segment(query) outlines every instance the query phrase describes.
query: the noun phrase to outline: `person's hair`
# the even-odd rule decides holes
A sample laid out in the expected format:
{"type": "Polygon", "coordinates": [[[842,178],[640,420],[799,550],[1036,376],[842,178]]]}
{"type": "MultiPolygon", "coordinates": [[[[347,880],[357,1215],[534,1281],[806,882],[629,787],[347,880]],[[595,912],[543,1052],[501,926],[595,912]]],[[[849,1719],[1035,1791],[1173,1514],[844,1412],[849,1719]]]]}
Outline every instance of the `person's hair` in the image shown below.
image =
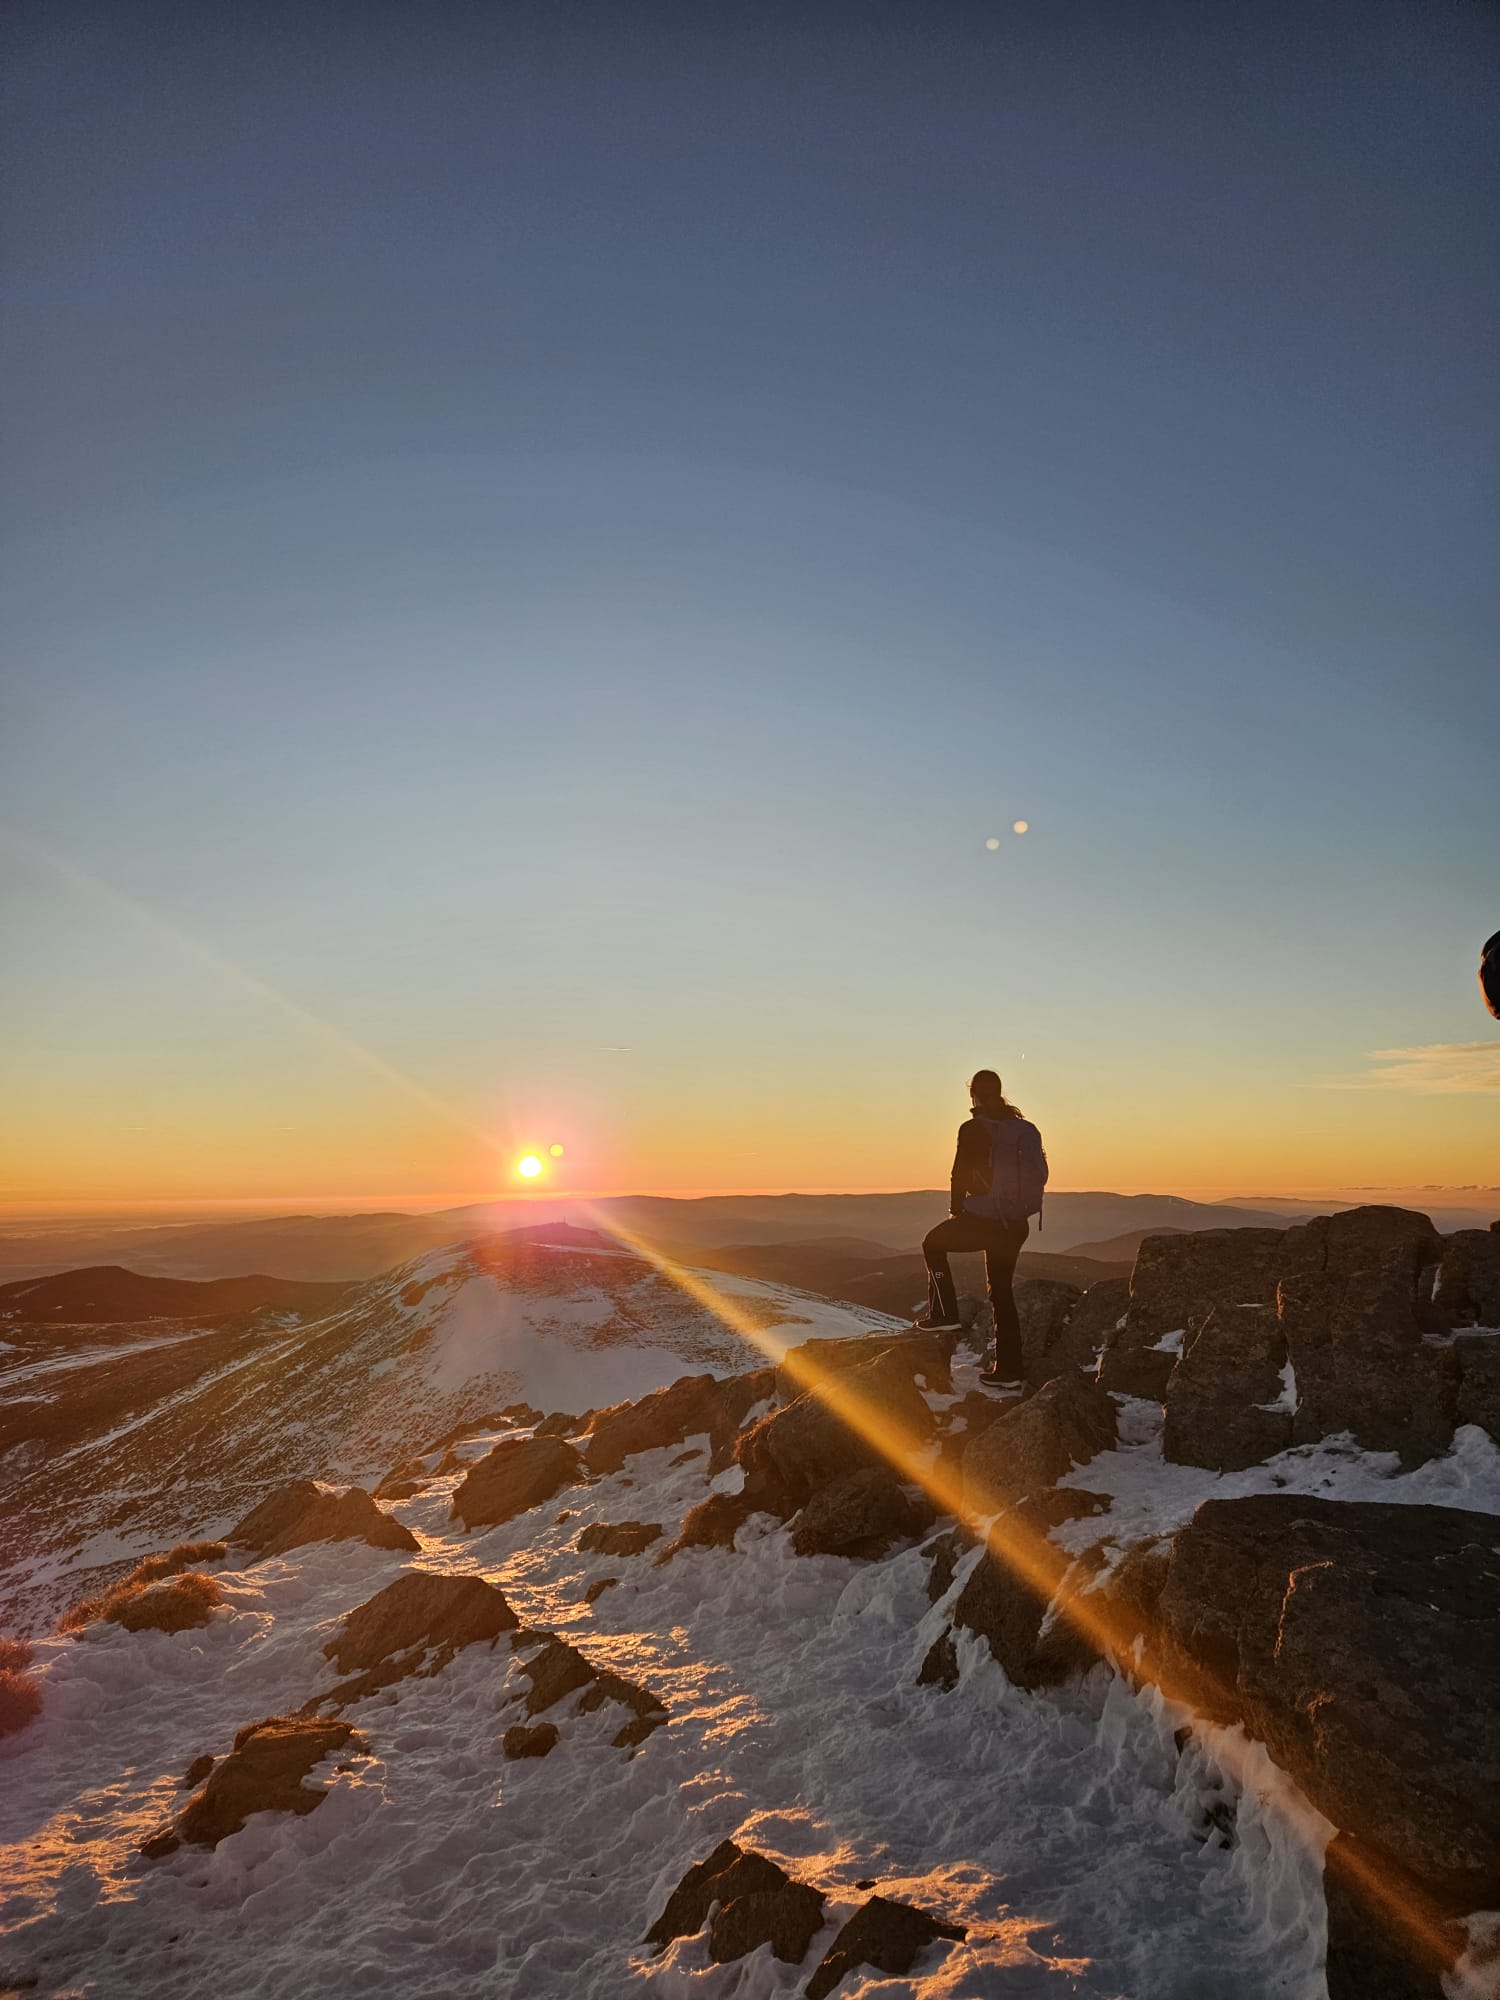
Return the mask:
{"type": "Polygon", "coordinates": [[[975,1073],[970,1082],[970,1096],[985,1114],[992,1117],[1019,1117],[1023,1115],[1018,1107],[1006,1098],[1000,1076],[992,1070],[984,1069],[975,1073]]]}

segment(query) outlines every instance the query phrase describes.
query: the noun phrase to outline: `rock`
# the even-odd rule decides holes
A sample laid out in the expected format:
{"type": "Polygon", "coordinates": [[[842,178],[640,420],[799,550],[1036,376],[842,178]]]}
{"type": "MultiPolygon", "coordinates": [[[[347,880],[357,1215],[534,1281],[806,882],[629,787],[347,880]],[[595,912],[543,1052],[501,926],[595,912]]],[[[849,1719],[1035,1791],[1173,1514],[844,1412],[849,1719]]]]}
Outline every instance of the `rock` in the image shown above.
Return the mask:
{"type": "MultiPolygon", "coordinates": [[[[1366,1205],[1292,1227],[1284,1232],[1278,1259],[1278,1275],[1291,1277],[1317,1274],[1341,1279],[1380,1267],[1395,1258],[1410,1272],[1414,1281],[1423,1270],[1438,1265],[1442,1252],[1442,1240],[1429,1218],[1421,1213],[1383,1205],[1366,1205]]],[[[1429,1279],[1428,1297],[1434,1288],[1429,1279]]]]}
{"type": "Polygon", "coordinates": [[[421,1547],[412,1532],[386,1514],[367,1491],[354,1486],[341,1493],[310,1479],[299,1479],[274,1491],[229,1531],[228,1542],[251,1547],[261,1559],[311,1543],[357,1539],[376,1547],[416,1552],[421,1547]]]}
{"type": "Polygon", "coordinates": [[[453,1495],[452,1516],[468,1527],[499,1525],[542,1503],[583,1476],[583,1466],[576,1448],[559,1437],[503,1439],[471,1468],[453,1495]]]}
{"type": "Polygon", "coordinates": [[[1035,1516],[1033,1503],[1024,1502],[997,1520],[986,1553],[969,1575],[953,1607],[954,1621],[984,1638],[992,1654],[1013,1685],[1027,1690],[1056,1685],[1093,1662],[1098,1653],[1067,1627],[1052,1628],[1044,1645],[1043,1630],[1051,1603],[1072,1566],[1071,1557],[1046,1538],[1045,1527],[1035,1516]]]}
{"type": "Polygon", "coordinates": [[[813,1338],[788,1349],[775,1373],[776,1391],[788,1403],[835,1375],[842,1375],[889,1354],[897,1356],[899,1368],[914,1385],[919,1381],[930,1394],[952,1394],[951,1359],[954,1343],[952,1336],[891,1331],[843,1338],[813,1338]]]}
{"type": "Polygon", "coordinates": [[[500,1633],[516,1629],[519,1621],[501,1591],[479,1576],[411,1569],[347,1615],[337,1634],[322,1649],[341,1673],[373,1668],[386,1660],[415,1651],[420,1656],[436,1648],[442,1665],[466,1645],[494,1640],[500,1633]]]}
{"type": "Polygon", "coordinates": [[[1432,1301],[1449,1327],[1478,1326],[1500,1330],[1500,1231],[1464,1230],[1449,1236],[1444,1242],[1432,1301]]]}
{"type": "Polygon", "coordinates": [[[1456,1422],[1461,1425],[1474,1424],[1484,1429],[1500,1445],[1500,1336],[1493,1332],[1467,1332],[1455,1336],[1454,1347],[1459,1376],[1456,1401],[1456,1422]]]}
{"type": "Polygon", "coordinates": [[[718,1963],[745,1956],[763,1943],[771,1943],[774,1955],[786,1962],[799,1963],[822,1923],[823,1895],[797,1882],[770,1859],[725,1839],[706,1860],[688,1869],[644,1940],[660,1951],[676,1938],[696,1936],[717,1904],[709,1939],[709,1956],[718,1963]]]}
{"type": "Polygon", "coordinates": [[[1297,1404],[1292,1427],[1293,1443],[1308,1443],[1347,1430],[1366,1448],[1398,1451],[1406,1465],[1417,1464],[1447,1448],[1453,1433],[1457,1396],[1457,1359],[1451,1346],[1428,1343],[1417,1307],[1415,1245],[1391,1253],[1383,1264],[1353,1272],[1303,1270],[1281,1281],[1280,1324],[1295,1377],[1297,1404]]]}
{"type": "Polygon", "coordinates": [[[507,1759],[514,1760],[543,1757],[549,1753],[559,1740],[559,1732],[554,1724],[545,1723],[534,1725],[516,1724],[506,1729],[502,1737],[502,1750],[507,1759]]]}
{"type": "Polygon", "coordinates": [[[1083,1296],[1078,1286],[1047,1279],[1028,1279],[1013,1287],[1020,1327],[1024,1381],[1038,1387],[1074,1364],[1060,1353],[1068,1318],[1083,1296]]]}
{"type": "Polygon", "coordinates": [[[1107,1393],[1078,1374],[1055,1378],[1027,1400],[1011,1404],[982,1434],[967,1445],[962,1458],[964,1509],[970,1518],[993,1514],[1024,1496],[1054,1485],[1068,1470],[1113,1447],[1117,1436],[1115,1407],[1107,1393]]]}
{"type": "Polygon", "coordinates": [[[614,1748],[637,1745],[669,1719],[664,1705],[649,1691],[608,1670],[598,1668],[568,1643],[549,1633],[539,1650],[521,1664],[521,1671],[531,1683],[524,1702],[528,1715],[540,1714],[570,1694],[581,1691],[578,1707],[581,1713],[591,1712],[610,1699],[630,1709],[633,1717],[612,1739],[614,1748]]]}
{"type": "Polygon", "coordinates": [[[182,1842],[211,1849],[230,1834],[240,1831],[253,1813],[278,1810],[305,1816],[322,1802],[327,1789],[303,1785],[302,1779],[323,1759],[340,1748],[367,1755],[369,1743],[345,1721],[282,1716],[271,1718],[238,1731],[231,1753],[214,1768],[203,1786],[179,1813],[173,1826],[142,1844],[141,1852],[153,1858],[172,1851],[182,1842]]]}
{"type": "Polygon", "coordinates": [[[551,1413],[536,1426],[535,1435],[539,1437],[569,1437],[579,1435],[586,1431],[595,1414],[592,1410],[581,1415],[574,1415],[564,1412],[551,1413]]]}
{"type": "Polygon", "coordinates": [[[686,1549],[697,1547],[735,1548],[735,1533],[754,1509],[745,1493],[735,1495],[713,1494],[690,1510],[684,1518],[676,1538],[655,1560],[655,1566],[661,1566],[686,1549]]]}
{"type": "Polygon", "coordinates": [[[664,1531],[662,1525],[629,1521],[616,1524],[594,1523],[581,1532],[575,1545],[578,1551],[584,1553],[598,1553],[610,1556],[632,1556],[642,1552],[661,1537],[664,1531]]]}
{"type": "Polygon", "coordinates": [[[584,1593],[584,1602],[592,1606],[609,1588],[617,1587],[619,1578],[606,1577],[590,1583],[584,1593]]]}
{"type": "Polygon", "coordinates": [[[1171,1344],[1200,1325],[1216,1307],[1275,1303],[1284,1231],[1250,1228],[1178,1233],[1148,1237],[1141,1243],[1131,1279],[1124,1326],[1108,1330],[1099,1362],[1098,1381],[1105,1389],[1161,1401],[1181,1343],[1171,1344]]]}
{"type": "Polygon", "coordinates": [[[212,1755],[204,1754],[192,1760],[179,1782],[179,1787],[183,1789],[192,1789],[202,1784],[213,1769],[216,1760],[212,1755]]]}
{"type": "Polygon", "coordinates": [[[891,1472],[871,1466],[814,1492],[792,1524],[792,1543],[798,1555],[838,1554],[869,1560],[884,1556],[895,1542],[913,1538],[932,1524],[932,1508],[914,1501],[891,1472]]]}
{"type": "Polygon", "coordinates": [[[823,1894],[809,1886],[789,1880],[776,1888],[732,1895],[717,1907],[709,1924],[709,1959],[718,1964],[740,1959],[767,1943],[775,1957],[785,1963],[801,1963],[823,1922],[823,1894]]]}
{"type": "Polygon", "coordinates": [[[931,1556],[927,1585],[928,1602],[935,1605],[951,1588],[960,1562],[976,1545],[974,1535],[960,1523],[934,1537],[925,1547],[931,1556]]]}
{"type": "Polygon", "coordinates": [[[1264,1495],[1206,1502],[1175,1538],[1155,1615],[1163,1678],[1176,1694],[1217,1719],[1242,1722],[1332,1821],[1464,1908],[1493,1907],[1500,1894],[1500,1707],[1494,1700],[1494,1661],[1500,1657],[1500,1568],[1494,1517],[1438,1507],[1264,1495]]]}
{"type": "Polygon", "coordinates": [[[1326,1975],[1328,2000],[1445,2000],[1444,1974],[1450,1972],[1464,1945],[1463,1933],[1450,1921],[1452,1913],[1435,1904],[1419,1883],[1392,1868],[1389,1857],[1372,1852],[1343,1834],[1336,1835],[1326,1850],[1323,1876],[1327,1924],[1326,1975]],[[1386,1895],[1375,1899],[1366,1885],[1372,1873],[1381,1883],[1386,1895]],[[1399,1921],[1396,1911],[1415,1921],[1399,1921]]]}
{"type": "Polygon", "coordinates": [[[1097,1280],[1084,1291],[1070,1310],[1055,1355],[1059,1367],[1071,1364],[1090,1374],[1096,1374],[1101,1350],[1127,1312],[1130,1298],[1130,1280],[1124,1276],[1097,1280]]]}
{"type": "Polygon", "coordinates": [[[950,1692],[959,1683],[960,1671],[952,1629],[946,1626],[932,1644],[925,1656],[917,1678],[917,1685],[933,1685],[950,1692]]]}
{"type": "Polygon", "coordinates": [[[1166,1384],[1163,1452],[1167,1461],[1225,1471],[1245,1469],[1291,1446],[1294,1415],[1290,1402],[1282,1404],[1287,1345],[1274,1305],[1216,1306],[1188,1340],[1166,1384]]]}
{"type": "Polygon", "coordinates": [[[892,1351],[852,1369],[827,1376],[816,1394],[810,1391],[741,1435],[735,1454],[746,1470],[746,1490],[756,1504],[785,1515],[805,1504],[815,1491],[871,1467],[883,1468],[912,1459],[934,1434],[936,1420],[901,1357],[892,1351]]]}
{"type": "Polygon", "coordinates": [[[826,2000],[848,1973],[863,1965],[896,1978],[911,1971],[919,1953],[936,1940],[962,1941],[968,1933],[963,1926],[946,1923],[915,1908],[877,1895],[871,1897],[841,1930],[805,1988],[806,2000],[826,2000]]]}
{"type": "Polygon", "coordinates": [[[582,1450],[589,1470],[597,1475],[618,1472],[629,1455],[681,1442],[704,1432],[715,1442],[732,1433],[738,1424],[716,1378],[711,1373],[680,1378],[668,1387],[637,1400],[595,1414],[582,1450]]]}

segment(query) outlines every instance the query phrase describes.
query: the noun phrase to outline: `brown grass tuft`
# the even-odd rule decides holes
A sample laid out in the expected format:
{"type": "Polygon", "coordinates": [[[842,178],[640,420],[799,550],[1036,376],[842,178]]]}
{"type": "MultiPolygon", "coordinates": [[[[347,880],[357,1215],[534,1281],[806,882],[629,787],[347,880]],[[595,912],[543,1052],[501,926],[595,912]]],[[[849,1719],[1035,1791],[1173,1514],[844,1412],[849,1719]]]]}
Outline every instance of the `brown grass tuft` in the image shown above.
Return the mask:
{"type": "Polygon", "coordinates": [[[96,1620],[113,1622],[132,1632],[151,1629],[173,1632],[207,1625],[213,1608],[222,1601],[222,1591],[215,1579],[201,1572],[190,1572],[156,1580],[137,1581],[133,1575],[98,1597],[82,1601],[67,1613],[58,1629],[72,1632],[96,1620]]]}
{"type": "Polygon", "coordinates": [[[41,1685],[32,1677],[12,1667],[0,1667],[0,1739],[21,1730],[39,1714],[42,1704],[41,1685]]]}
{"type": "Polygon", "coordinates": [[[34,1656],[31,1644],[24,1640],[13,1640],[0,1636],[0,1671],[19,1671],[28,1666],[34,1656]]]}
{"type": "MultiPolygon", "coordinates": [[[[107,1590],[81,1600],[66,1612],[58,1624],[58,1632],[74,1632],[99,1619],[125,1624],[128,1630],[142,1627],[118,1615],[121,1608],[153,1584],[193,1569],[196,1564],[222,1559],[228,1553],[225,1543],[205,1541],[176,1544],[171,1550],[144,1558],[129,1574],[107,1590]]],[[[220,1601],[220,1595],[211,1578],[199,1576],[194,1583],[212,1586],[213,1596],[202,1600],[207,1606],[220,1601]]],[[[207,1622],[207,1608],[202,1615],[188,1619],[187,1624],[200,1625],[207,1622]]],[[[161,1627],[168,1630],[185,1629],[180,1625],[161,1627]]]]}

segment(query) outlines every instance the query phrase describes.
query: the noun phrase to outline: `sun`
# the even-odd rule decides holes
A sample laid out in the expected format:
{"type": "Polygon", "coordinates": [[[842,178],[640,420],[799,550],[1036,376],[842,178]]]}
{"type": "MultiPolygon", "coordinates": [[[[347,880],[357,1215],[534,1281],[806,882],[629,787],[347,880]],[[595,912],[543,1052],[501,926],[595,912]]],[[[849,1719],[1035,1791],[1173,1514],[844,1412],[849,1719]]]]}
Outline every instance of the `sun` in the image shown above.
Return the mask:
{"type": "Polygon", "coordinates": [[[520,1176],[527,1179],[535,1179],[543,1172],[543,1161],[535,1154],[526,1154],[517,1163],[517,1171],[520,1176]]]}

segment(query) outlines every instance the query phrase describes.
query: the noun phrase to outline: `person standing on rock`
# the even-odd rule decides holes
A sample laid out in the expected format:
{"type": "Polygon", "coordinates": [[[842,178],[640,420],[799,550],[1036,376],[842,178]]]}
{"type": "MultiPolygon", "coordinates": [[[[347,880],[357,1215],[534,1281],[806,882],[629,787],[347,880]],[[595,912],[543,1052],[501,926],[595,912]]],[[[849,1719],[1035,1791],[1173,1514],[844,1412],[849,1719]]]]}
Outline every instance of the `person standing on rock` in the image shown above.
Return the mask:
{"type": "Polygon", "coordinates": [[[993,1070],[979,1070],[970,1081],[972,1115],[959,1129],[950,1185],[950,1216],[927,1233],[922,1246],[929,1277],[929,1309],[915,1323],[920,1330],[948,1331],[960,1328],[956,1291],[949,1260],[952,1251],[980,1251],[984,1254],[987,1288],[994,1321],[994,1360],[980,1377],[988,1386],[1019,1392],[1023,1373],[1019,1322],[1012,1287],[1016,1262],[1028,1235],[1030,1216],[1040,1215],[1048,1168],[1040,1133],[1004,1095],[1001,1079],[993,1070]]]}

